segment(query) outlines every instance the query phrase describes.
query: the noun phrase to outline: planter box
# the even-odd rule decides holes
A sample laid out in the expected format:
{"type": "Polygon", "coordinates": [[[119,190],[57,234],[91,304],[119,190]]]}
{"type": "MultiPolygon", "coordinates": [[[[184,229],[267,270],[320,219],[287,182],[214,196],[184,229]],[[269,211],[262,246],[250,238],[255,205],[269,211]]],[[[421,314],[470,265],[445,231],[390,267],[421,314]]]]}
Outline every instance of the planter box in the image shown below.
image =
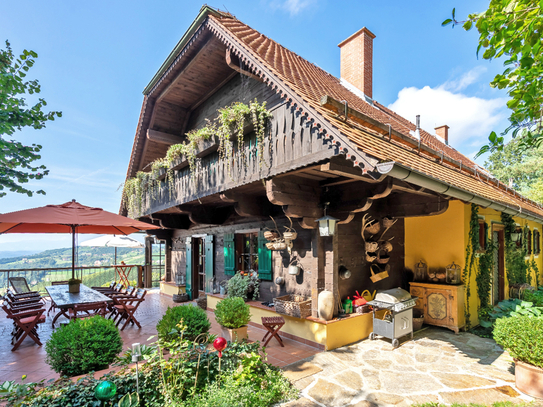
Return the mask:
{"type": "Polygon", "coordinates": [[[516,387],[525,394],[538,398],[543,398],[543,369],[517,360],[515,360],[515,375],[516,387]]]}
{"type": "Polygon", "coordinates": [[[222,335],[227,341],[234,342],[241,342],[245,339],[246,341],[248,338],[247,325],[244,326],[236,329],[229,329],[221,326],[221,331],[222,335]]]}
{"type": "Polygon", "coordinates": [[[79,293],[80,291],[80,284],[70,284],[69,287],[69,292],[72,293],[79,293]]]}

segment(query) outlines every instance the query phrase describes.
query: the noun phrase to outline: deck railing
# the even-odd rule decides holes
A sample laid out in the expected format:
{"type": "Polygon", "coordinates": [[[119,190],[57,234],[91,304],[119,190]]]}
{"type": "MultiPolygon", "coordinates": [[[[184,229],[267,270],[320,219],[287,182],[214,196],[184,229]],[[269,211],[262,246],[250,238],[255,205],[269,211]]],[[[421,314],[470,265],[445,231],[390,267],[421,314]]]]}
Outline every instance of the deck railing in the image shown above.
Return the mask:
{"type": "MultiPolygon", "coordinates": [[[[0,269],[0,295],[4,295],[10,287],[9,284],[9,277],[24,277],[29,285],[31,290],[46,294],[45,287],[50,286],[55,281],[65,281],[72,277],[72,267],[65,268],[38,268],[16,269],[0,269]]],[[[106,286],[112,281],[118,279],[116,275],[115,268],[111,266],[95,266],[91,267],[76,267],[75,272],[76,278],[80,278],[84,284],[90,287],[95,286],[106,286]]],[[[135,267],[128,277],[129,281],[136,284],[140,267],[135,267]]]]}

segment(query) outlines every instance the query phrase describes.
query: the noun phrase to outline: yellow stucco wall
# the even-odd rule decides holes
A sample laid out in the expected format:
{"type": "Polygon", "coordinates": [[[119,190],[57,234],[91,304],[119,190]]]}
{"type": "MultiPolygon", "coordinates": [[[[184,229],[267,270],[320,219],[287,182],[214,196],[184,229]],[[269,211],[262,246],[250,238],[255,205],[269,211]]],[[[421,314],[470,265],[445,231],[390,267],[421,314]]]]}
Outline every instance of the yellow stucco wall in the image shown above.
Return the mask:
{"type": "MultiPolygon", "coordinates": [[[[449,208],[445,213],[436,216],[409,218],[405,219],[405,267],[413,270],[416,263],[422,259],[430,268],[444,268],[453,261],[464,269],[465,265],[465,251],[469,235],[469,222],[471,214],[471,206],[458,201],[451,201],[449,208]]],[[[471,275],[470,284],[471,296],[469,301],[472,327],[478,324],[478,312],[479,300],[477,296],[476,271],[471,275]]],[[[479,213],[490,226],[494,223],[501,224],[501,213],[491,209],[480,208],[479,213]]],[[[522,228],[527,224],[532,233],[535,227],[542,234],[542,225],[517,217],[513,218],[522,228]]],[[[542,282],[543,254],[536,256],[531,255],[528,259],[535,259],[540,272],[540,285],[542,282]]],[[[507,269],[505,270],[505,294],[508,299],[507,269]]],[[[535,272],[532,276],[532,285],[535,285],[535,272]]]]}
{"type": "MultiPolygon", "coordinates": [[[[310,341],[323,345],[326,350],[330,350],[353,343],[368,337],[373,328],[372,313],[359,315],[337,321],[326,323],[321,323],[306,319],[302,319],[281,315],[285,320],[285,325],[281,328],[281,332],[285,332],[310,341]]],[[[251,307],[251,322],[262,325],[261,317],[279,316],[276,312],[256,307],[251,307]]],[[[223,300],[219,297],[207,295],[207,306],[211,309],[215,309],[218,302],[223,300]]]]}
{"type": "Polygon", "coordinates": [[[186,292],[185,287],[186,286],[181,286],[179,287],[170,283],[162,282],[160,282],[160,289],[161,293],[170,296],[186,292]]]}

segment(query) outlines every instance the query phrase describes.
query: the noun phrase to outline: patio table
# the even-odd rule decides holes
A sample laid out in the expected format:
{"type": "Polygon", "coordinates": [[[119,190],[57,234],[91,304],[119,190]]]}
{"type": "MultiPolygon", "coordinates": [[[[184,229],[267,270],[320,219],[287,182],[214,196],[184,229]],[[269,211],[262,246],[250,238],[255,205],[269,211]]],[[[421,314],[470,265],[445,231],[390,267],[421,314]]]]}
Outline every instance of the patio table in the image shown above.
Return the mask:
{"type": "Polygon", "coordinates": [[[117,265],[113,265],[119,277],[120,282],[127,288],[130,284],[128,278],[132,269],[133,268],[138,266],[136,265],[130,265],[121,264],[117,265]]]}
{"type": "Polygon", "coordinates": [[[69,285],[57,285],[46,287],[47,292],[59,310],[53,319],[52,324],[53,327],[58,318],[63,315],[69,319],[70,318],[67,312],[76,305],[81,304],[88,304],[102,302],[111,303],[114,301],[105,295],[82,284],[80,284],[80,293],[69,293],[69,285]]]}

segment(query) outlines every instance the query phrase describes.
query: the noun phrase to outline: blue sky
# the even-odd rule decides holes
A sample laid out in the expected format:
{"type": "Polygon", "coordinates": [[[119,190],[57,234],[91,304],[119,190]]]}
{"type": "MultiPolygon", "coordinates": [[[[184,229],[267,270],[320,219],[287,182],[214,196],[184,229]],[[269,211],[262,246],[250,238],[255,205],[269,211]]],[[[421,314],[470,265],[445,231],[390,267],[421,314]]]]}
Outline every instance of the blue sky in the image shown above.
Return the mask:
{"type": "MultiPolygon", "coordinates": [[[[77,199],[84,204],[118,212],[120,200],[120,186],[124,180],[142,102],[142,91],[199,12],[202,2],[188,0],[147,2],[135,0],[96,1],[88,2],[27,0],[23,2],[5,2],[0,13],[0,40],[9,40],[15,53],[29,48],[40,55],[28,77],[39,79],[49,109],[62,111],[64,116],[39,131],[25,130],[14,135],[22,142],[43,144],[42,161],[50,171],[49,176],[29,187],[47,191],[47,196],[36,195],[32,198],[12,193],[0,199],[0,213],[77,199]]],[[[470,157],[485,140],[491,130],[501,130],[507,126],[504,94],[487,86],[494,75],[503,69],[500,61],[487,62],[475,57],[478,34],[475,30],[467,33],[460,28],[441,27],[441,22],[450,15],[454,6],[458,17],[486,9],[489,1],[401,1],[379,2],[362,0],[339,3],[331,0],[268,0],[242,1],[222,0],[217,4],[210,4],[233,14],[242,21],[334,75],[339,77],[339,43],[365,25],[375,34],[373,97],[414,122],[416,113],[421,115],[421,126],[431,132],[438,125],[449,124],[451,145],[470,157]]],[[[43,249],[69,246],[69,237],[62,235],[0,235],[0,250],[43,249]]]]}

